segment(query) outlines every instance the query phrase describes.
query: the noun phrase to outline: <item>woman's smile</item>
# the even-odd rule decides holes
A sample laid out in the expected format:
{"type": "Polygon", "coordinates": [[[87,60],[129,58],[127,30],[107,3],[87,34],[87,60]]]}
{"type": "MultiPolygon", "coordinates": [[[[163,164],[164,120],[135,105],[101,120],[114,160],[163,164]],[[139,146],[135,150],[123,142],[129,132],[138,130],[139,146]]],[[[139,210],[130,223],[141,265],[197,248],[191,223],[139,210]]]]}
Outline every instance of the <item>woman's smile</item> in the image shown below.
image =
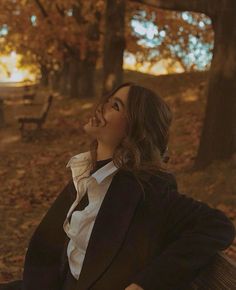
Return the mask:
{"type": "Polygon", "coordinates": [[[94,117],[90,117],[90,124],[92,124],[92,126],[98,126],[100,124],[100,120],[95,116],[94,117]]]}

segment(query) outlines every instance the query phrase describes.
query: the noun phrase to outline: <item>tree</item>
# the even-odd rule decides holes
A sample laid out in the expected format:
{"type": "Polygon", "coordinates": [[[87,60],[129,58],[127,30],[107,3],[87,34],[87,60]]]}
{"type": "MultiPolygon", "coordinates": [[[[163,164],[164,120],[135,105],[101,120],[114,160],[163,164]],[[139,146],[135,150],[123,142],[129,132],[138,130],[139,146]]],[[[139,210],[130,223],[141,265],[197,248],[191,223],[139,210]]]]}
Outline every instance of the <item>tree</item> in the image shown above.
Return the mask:
{"type": "Polygon", "coordinates": [[[4,109],[3,111],[3,109],[4,103],[2,99],[0,97],[0,128],[5,126],[4,109]]]}
{"type": "Polygon", "coordinates": [[[100,12],[102,9],[103,0],[97,1],[86,1],[76,0],[62,1],[58,0],[54,1],[43,0],[25,1],[18,1],[17,5],[14,1],[7,1],[0,0],[2,18],[0,20],[0,28],[4,23],[9,29],[9,33],[6,37],[9,42],[13,43],[17,51],[25,55],[29,51],[36,56],[39,64],[40,64],[44,82],[47,84],[49,74],[54,74],[54,83],[58,82],[59,70],[63,73],[69,72],[69,76],[68,80],[70,91],[70,96],[75,97],[93,97],[94,91],[94,72],[98,55],[97,50],[100,39],[100,12]]]}
{"type": "Polygon", "coordinates": [[[236,86],[236,21],[235,13],[236,9],[236,2],[233,0],[146,0],[135,0],[137,2],[157,8],[179,11],[189,11],[203,13],[210,17],[213,23],[214,35],[214,43],[213,58],[209,74],[209,80],[207,94],[207,102],[203,126],[198,151],[194,166],[194,169],[203,169],[214,160],[219,159],[223,159],[231,157],[236,150],[236,100],[235,96],[236,86]]]}
{"type": "Polygon", "coordinates": [[[126,22],[127,31],[126,36],[127,42],[126,51],[134,54],[139,63],[150,63],[150,67],[158,62],[165,60],[169,64],[168,67],[171,71],[171,65],[175,68],[176,64],[185,71],[190,71],[209,68],[209,60],[211,59],[213,44],[213,32],[210,18],[203,14],[189,12],[182,13],[154,8],[151,6],[146,6],[133,2],[129,2],[126,10],[129,18],[126,22]]]}
{"type": "MultiPolygon", "coordinates": [[[[90,98],[94,96],[94,78],[98,53],[97,48],[100,36],[99,29],[101,15],[99,10],[101,6],[99,1],[95,3],[91,1],[84,2],[77,0],[65,4],[59,1],[55,1],[54,6],[47,1],[45,2],[46,6],[39,0],[34,0],[41,11],[43,16],[47,19],[50,25],[55,29],[55,26],[59,24],[60,30],[65,34],[58,38],[67,50],[67,54],[64,57],[62,64],[62,68],[61,75],[69,82],[70,94],[71,97],[90,98]],[[55,9],[60,18],[61,19],[51,18],[55,9]],[[70,77],[68,80],[66,75],[64,74],[69,72],[70,77]],[[68,16],[73,18],[68,23],[68,16]],[[50,7],[52,13],[47,12],[50,7]]],[[[59,79],[55,76],[55,83],[59,79]]],[[[67,87],[67,83],[61,82],[62,83],[67,87]]]]}
{"type": "Polygon", "coordinates": [[[104,94],[113,89],[117,85],[121,84],[123,77],[123,57],[125,46],[125,36],[124,32],[125,28],[125,0],[106,0],[105,21],[105,32],[104,41],[103,64],[103,92],[104,94]]]}
{"type": "Polygon", "coordinates": [[[78,21],[84,20],[84,25],[89,21],[87,25],[86,34],[86,40],[85,45],[86,49],[83,50],[83,56],[82,56],[79,64],[78,87],[79,91],[78,93],[80,97],[87,98],[91,98],[95,96],[95,86],[94,88],[95,79],[96,65],[99,55],[100,32],[101,12],[100,10],[103,5],[102,0],[97,7],[98,2],[94,3],[93,1],[87,1],[87,13],[90,17],[86,19],[81,12],[81,10],[77,9],[77,15],[78,21]]]}

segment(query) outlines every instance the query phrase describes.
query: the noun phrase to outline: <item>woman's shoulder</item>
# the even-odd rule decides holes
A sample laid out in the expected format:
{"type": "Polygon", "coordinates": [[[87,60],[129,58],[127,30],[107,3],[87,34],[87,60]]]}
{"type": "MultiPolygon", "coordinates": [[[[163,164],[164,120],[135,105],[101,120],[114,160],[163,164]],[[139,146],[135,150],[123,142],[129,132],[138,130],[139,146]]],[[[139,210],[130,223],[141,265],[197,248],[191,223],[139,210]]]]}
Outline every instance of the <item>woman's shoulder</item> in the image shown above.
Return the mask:
{"type": "Polygon", "coordinates": [[[177,192],[178,188],[177,181],[175,176],[174,173],[168,171],[164,171],[158,170],[155,174],[151,176],[150,181],[155,184],[166,187],[166,186],[175,189],[177,192]]]}
{"type": "MultiPolygon", "coordinates": [[[[160,188],[165,188],[167,187],[175,189],[177,192],[178,188],[177,181],[175,176],[174,173],[173,173],[169,171],[157,170],[156,172],[151,174],[150,172],[142,172],[140,181],[141,179],[144,183],[160,188]]],[[[120,172],[120,175],[125,176],[126,176],[129,178],[134,178],[134,176],[133,172],[130,172],[122,169],[118,171],[118,175],[120,172]]]]}

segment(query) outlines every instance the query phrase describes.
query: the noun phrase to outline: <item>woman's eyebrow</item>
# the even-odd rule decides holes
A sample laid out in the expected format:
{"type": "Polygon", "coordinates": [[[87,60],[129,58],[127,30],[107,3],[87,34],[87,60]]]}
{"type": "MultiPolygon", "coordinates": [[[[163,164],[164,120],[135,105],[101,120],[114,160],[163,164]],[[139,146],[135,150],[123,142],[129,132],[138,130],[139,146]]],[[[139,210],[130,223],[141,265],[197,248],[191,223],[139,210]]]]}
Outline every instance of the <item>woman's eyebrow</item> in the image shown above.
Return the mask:
{"type": "Polygon", "coordinates": [[[113,97],[114,100],[116,100],[121,103],[122,107],[125,108],[125,105],[121,99],[117,97],[113,97]]]}

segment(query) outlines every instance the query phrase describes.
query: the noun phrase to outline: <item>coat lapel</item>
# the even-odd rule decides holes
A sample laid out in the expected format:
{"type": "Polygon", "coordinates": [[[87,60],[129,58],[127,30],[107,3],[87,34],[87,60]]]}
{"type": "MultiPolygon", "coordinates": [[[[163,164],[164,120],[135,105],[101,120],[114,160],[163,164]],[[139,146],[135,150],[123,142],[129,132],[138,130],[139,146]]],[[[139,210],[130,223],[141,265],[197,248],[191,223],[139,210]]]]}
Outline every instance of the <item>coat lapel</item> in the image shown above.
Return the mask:
{"type": "Polygon", "coordinates": [[[84,290],[85,289],[89,289],[110,265],[121,246],[127,232],[136,208],[142,196],[142,191],[140,186],[131,174],[120,169],[114,176],[105,196],[96,218],[87,248],[82,268],[76,289],[84,290]]]}
{"type": "Polygon", "coordinates": [[[75,197],[75,190],[72,179],[65,187],[56,199],[36,229],[31,238],[29,244],[25,258],[23,277],[24,290],[58,289],[60,281],[59,281],[58,277],[62,263],[61,262],[61,256],[64,246],[66,235],[62,226],[68,211],[75,197]]]}

